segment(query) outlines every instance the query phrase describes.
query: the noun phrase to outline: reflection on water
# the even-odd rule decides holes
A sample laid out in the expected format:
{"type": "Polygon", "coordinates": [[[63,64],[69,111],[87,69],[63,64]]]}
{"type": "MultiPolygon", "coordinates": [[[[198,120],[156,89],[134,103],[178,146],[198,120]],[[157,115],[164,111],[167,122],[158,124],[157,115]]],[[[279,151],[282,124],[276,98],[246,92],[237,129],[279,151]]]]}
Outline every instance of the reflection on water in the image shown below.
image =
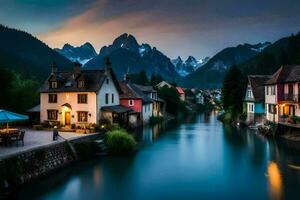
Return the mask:
{"type": "Polygon", "coordinates": [[[272,200],[273,199],[279,200],[282,199],[282,179],[280,171],[278,166],[275,162],[271,161],[268,166],[267,173],[268,171],[268,177],[270,192],[272,200]]]}
{"type": "Polygon", "coordinates": [[[79,163],[76,168],[72,166],[60,172],[61,176],[54,176],[28,186],[18,193],[20,199],[25,196],[34,199],[40,198],[47,199],[99,199],[103,200],[110,199],[146,200],[159,199],[247,199],[297,199],[300,194],[300,172],[297,168],[300,164],[299,143],[294,143],[264,138],[252,130],[225,125],[216,120],[216,113],[191,116],[182,121],[172,121],[152,126],[147,126],[135,132],[134,135],[141,147],[135,155],[128,157],[101,157],[94,161],[79,163]]]}

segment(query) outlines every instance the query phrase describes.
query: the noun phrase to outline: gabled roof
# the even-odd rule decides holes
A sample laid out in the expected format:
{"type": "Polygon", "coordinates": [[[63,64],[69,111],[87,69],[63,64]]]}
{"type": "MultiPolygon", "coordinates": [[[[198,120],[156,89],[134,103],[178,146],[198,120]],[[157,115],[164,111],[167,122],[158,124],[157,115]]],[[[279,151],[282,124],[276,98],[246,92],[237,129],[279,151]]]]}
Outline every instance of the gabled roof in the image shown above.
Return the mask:
{"type": "Polygon", "coordinates": [[[168,86],[166,87],[171,87],[173,86],[169,83],[165,81],[162,81],[155,86],[157,87],[161,87],[168,86]]]}
{"type": "Polygon", "coordinates": [[[264,84],[268,85],[280,83],[296,82],[300,82],[300,65],[286,65],[281,67],[270,77],[270,79],[264,84]]]}
{"type": "Polygon", "coordinates": [[[152,92],[156,92],[152,86],[145,86],[136,84],[132,84],[134,85],[142,91],[148,93],[152,92]]]}
{"type": "Polygon", "coordinates": [[[180,94],[185,94],[184,90],[180,87],[176,87],[177,92],[180,94]]]}
{"type": "Polygon", "coordinates": [[[263,102],[265,98],[265,90],[264,86],[266,82],[272,76],[266,75],[249,75],[248,78],[248,83],[251,87],[252,92],[254,97],[254,100],[259,102],[263,102]]]}
{"type": "Polygon", "coordinates": [[[139,85],[134,84],[130,82],[124,81],[123,81],[119,83],[122,90],[123,94],[120,95],[120,98],[138,98],[142,99],[143,103],[151,103],[152,101],[152,99],[150,98],[138,87],[139,85]]]}
{"type": "MultiPolygon", "coordinates": [[[[51,73],[51,74],[41,87],[40,92],[74,92],[95,92],[99,91],[103,83],[107,77],[105,70],[82,70],[79,75],[75,75],[73,71],[67,72],[55,72],[51,73]],[[50,88],[49,80],[54,80],[58,81],[58,87],[56,88],[50,88]],[[77,85],[77,81],[78,79],[86,81],[83,88],[78,88],[77,85]]],[[[121,93],[122,91],[119,85],[114,73],[112,69],[110,69],[110,73],[112,77],[112,79],[118,91],[121,93]]]]}

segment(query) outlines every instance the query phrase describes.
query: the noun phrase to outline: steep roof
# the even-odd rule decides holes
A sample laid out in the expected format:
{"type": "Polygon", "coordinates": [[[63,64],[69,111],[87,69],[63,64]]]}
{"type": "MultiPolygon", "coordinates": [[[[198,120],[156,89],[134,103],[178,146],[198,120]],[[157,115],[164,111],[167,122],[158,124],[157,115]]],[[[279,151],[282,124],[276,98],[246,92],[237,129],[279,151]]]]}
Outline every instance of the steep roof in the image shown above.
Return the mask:
{"type": "Polygon", "coordinates": [[[248,84],[250,84],[255,101],[263,102],[265,98],[265,90],[264,86],[266,82],[267,81],[268,81],[271,76],[267,75],[249,75],[248,78],[248,84]]]}
{"type": "Polygon", "coordinates": [[[155,92],[154,88],[151,86],[145,86],[136,84],[132,84],[134,85],[140,89],[141,91],[149,93],[150,92],[155,92]]]}
{"type": "MultiPolygon", "coordinates": [[[[91,92],[95,92],[99,91],[103,83],[107,77],[105,70],[83,70],[77,75],[75,75],[73,71],[67,72],[53,72],[40,88],[40,92],[91,92]],[[56,88],[50,88],[49,80],[53,80],[52,79],[56,80],[58,83],[58,87],[56,88]],[[82,88],[77,87],[77,79],[84,80],[84,87],[82,88]]],[[[110,69],[110,73],[112,77],[114,83],[116,87],[120,94],[122,92],[115,75],[112,69],[110,69]]]]}
{"type": "Polygon", "coordinates": [[[268,85],[280,83],[296,82],[300,82],[300,65],[285,65],[278,69],[265,84],[268,85]]]}
{"type": "Polygon", "coordinates": [[[185,93],[181,87],[176,87],[177,92],[180,94],[185,94],[185,93]]]}
{"type": "Polygon", "coordinates": [[[120,98],[138,98],[142,99],[143,103],[151,103],[152,101],[152,99],[147,96],[138,86],[139,85],[134,84],[130,82],[124,81],[123,81],[119,83],[122,90],[123,94],[120,95],[120,98]]]}

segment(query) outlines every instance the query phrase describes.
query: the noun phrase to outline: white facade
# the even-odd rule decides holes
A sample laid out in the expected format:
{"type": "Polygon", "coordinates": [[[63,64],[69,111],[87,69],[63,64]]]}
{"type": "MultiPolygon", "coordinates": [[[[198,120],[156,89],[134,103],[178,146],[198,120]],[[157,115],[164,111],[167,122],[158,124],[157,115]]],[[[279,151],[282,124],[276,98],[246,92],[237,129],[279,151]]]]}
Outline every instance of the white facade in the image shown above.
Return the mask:
{"type": "Polygon", "coordinates": [[[149,103],[147,104],[143,104],[142,109],[143,120],[145,123],[149,122],[149,120],[153,113],[153,103],[149,103]]]}
{"type": "Polygon", "coordinates": [[[247,113],[254,113],[255,111],[255,104],[253,103],[248,102],[247,105],[247,113]]]}
{"type": "Polygon", "coordinates": [[[40,122],[49,121],[58,121],[62,125],[68,125],[75,124],[77,125],[90,123],[94,124],[98,124],[101,116],[101,107],[108,106],[119,105],[119,94],[117,89],[112,79],[111,75],[108,75],[107,78],[103,83],[99,91],[97,92],[68,92],[46,93],[40,93],[40,122]],[[78,94],[83,94],[87,95],[87,103],[78,103],[78,94]],[[48,111],[56,111],[57,115],[57,119],[48,119],[48,111]],[[49,103],[49,94],[57,94],[57,101],[54,103],[49,103]],[[78,112],[83,112],[87,113],[87,120],[79,121],[79,116],[78,112]],[[106,103],[106,96],[108,96],[108,100],[106,103]]]}
{"type": "Polygon", "coordinates": [[[267,120],[275,122],[278,122],[278,117],[277,94],[277,85],[267,85],[269,86],[265,86],[265,102],[266,118],[267,120]]]}

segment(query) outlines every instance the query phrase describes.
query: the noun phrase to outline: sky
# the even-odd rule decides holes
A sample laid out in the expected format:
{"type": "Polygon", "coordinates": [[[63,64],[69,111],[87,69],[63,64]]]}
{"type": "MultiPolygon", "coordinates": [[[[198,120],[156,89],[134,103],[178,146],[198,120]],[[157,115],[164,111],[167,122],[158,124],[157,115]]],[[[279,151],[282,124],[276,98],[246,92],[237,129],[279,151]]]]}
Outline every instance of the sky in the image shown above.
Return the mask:
{"type": "Polygon", "coordinates": [[[148,43],[172,58],[179,56],[185,58],[190,55],[200,58],[213,55],[224,48],[244,43],[255,43],[267,41],[273,42],[281,38],[300,31],[300,0],[295,0],[0,0],[0,24],[27,31],[46,43],[53,48],[60,48],[66,43],[77,46],[87,42],[92,43],[98,53],[102,46],[111,44],[115,38],[124,33],[134,34],[139,43],[148,43]]]}

